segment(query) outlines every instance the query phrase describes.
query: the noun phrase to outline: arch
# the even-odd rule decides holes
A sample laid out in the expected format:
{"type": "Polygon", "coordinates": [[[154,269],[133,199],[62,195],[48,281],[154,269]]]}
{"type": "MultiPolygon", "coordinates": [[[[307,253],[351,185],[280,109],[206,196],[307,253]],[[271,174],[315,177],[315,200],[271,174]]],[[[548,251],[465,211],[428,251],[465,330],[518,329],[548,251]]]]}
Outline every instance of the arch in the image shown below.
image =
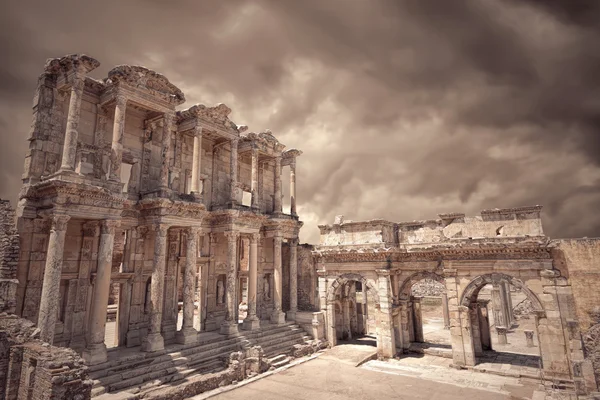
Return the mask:
{"type": "Polygon", "coordinates": [[[514,286],[523,292],[531,302],[535,312],[544,312],[544,308],[536,295],[520,280],[510,275],[499,273],[493,273],[489,274],[481,275],[475,278],[466,286],[461,295],[461,298],[459,304],[463,306],[468,307],[476,299],[479,292],[485,285],[497,283],[504,281],[514,286]]]}
{"type": "Polygon", "coordinates": [[[327,304],[334,302],[337,292],[347,283],[351,281],[360,281],[365,289],[366,287],[368,292],[378,306],[380,303],[379,296],[377,291],[375,287],[365,278],[362,275],[353,273],[348,273],[338,276],[336,279],[331,285],[328,290],[327,295],[327,304]]]}
{"type": "Polygon", "coordinates": [[[398,294],[400,299],[408,299],[410,296],[411,289],[414,284],[424,279],[429,279],[434,280],[440,283],[445,286],[445,279],[443,275],[434,272],[426,271],[420,271],[413,274],[406,278],[399,289],[398,294]]]}

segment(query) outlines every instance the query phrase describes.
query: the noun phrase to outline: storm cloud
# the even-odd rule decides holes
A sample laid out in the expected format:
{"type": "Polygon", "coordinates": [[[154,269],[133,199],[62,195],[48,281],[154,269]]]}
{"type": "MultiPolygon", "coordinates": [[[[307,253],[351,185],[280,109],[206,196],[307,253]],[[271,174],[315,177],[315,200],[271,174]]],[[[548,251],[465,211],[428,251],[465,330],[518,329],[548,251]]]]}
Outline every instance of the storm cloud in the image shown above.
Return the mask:
{"type": "Polygon", "coordinates": [[[550,237],[598,236],[600,232],[600,61],[600,1],[493,0],[449,1],[428,0],[384,1],[341,0],[185,1],[6,1],[0,19],[0,140],[0,197],[16,200],[31,121],[31,103],[36,81],[46,59],[80,51],[96,58],[103,64],[90,75],[101,79],[115,64],[140,64],[162,73],[187,94],[186,107],[198,102],[211,105],[222,101],[233,109],[232,119],[257,131],[269,128],[285,145],[305,151],[298,161],[298,211],[305,223],[302,241],[317,242],[317,223],[331,222],[337,213],[351,220],[383,218],[395,221],[431,218],[442,212],[478,213],[483,208],[544,204],[544,227],[550,237]]]}

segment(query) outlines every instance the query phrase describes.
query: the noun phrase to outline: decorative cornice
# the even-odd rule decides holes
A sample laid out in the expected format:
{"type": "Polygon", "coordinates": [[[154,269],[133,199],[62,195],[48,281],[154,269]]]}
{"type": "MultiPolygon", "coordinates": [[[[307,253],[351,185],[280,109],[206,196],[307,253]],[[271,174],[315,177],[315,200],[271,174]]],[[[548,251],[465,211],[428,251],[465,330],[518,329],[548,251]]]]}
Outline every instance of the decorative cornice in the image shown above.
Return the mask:
{"type": "Polygon", "coordinates": [[[174,85],[163,75],[141,66],[120,65],[109,71],[108,76],[105,80],[107,86],[117,85],[123,83],[135,89],[140,89],[147,92],[152,95],[159,97],[171,104],[178,105],[185,102],[185,97],[182,91],[174,85]]]}

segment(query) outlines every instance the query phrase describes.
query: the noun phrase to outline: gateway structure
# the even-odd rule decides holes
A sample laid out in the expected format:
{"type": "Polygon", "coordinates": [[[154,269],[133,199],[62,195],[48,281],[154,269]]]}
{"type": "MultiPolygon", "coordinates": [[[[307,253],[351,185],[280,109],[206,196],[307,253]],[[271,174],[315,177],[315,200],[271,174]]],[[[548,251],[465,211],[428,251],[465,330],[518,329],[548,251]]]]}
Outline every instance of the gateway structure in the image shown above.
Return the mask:
{"type": "Polygon", "coordinates": [[[377,337],[378,353],[384,357],[392,357],[411,348],[412,342],[423,342],[420,298],[411,295],[411,286],[424,279],[438,281],[446,287],[442,297],[443,318],[449,330],[453,362],[456,367],[474,367],[486,348],[491,348],[489,315],[493,313],[495,330],[499,343],[504,343],[514,320],[511,290],[518,290],[526,296],[535,320],[535,332],[526,332],[528,344],[538,337],[542,378],[573,384],[579,394],[596,391],[600,368],[597,355],[600,351],[600,300],[596,286],[600,281],[600,239],[552,240],[544,235],[540,218],[541,206],[484,210],[477,218],[458,213],[440,214],[438,219],[397,223],[381,220],[359,222],[347,221],[339,215],[333,224],[319,226],[321,234],[320,244],[313,249],[318,283],[319,306],[325,317],[325,336],[332,346],[340,340],[370,331],[377,337]],[[486,286],[491,288],[492,302],[478,300],[478,294],[486,286]]]}

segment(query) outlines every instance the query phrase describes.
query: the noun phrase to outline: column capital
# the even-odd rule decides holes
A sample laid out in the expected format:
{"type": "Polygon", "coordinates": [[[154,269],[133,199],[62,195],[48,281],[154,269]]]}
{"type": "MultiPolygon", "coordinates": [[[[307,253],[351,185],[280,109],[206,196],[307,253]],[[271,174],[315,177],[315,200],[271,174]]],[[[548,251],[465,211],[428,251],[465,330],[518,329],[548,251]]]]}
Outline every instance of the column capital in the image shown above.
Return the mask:
{"type": "Polygon", "coordinates": [[[231,139],[231,145],[233,146],[237,146],[239,142],[239,138],[237,137],[235,137],[231,139]]]}
{"type": "Polygon", "coordinates": [[[196,123],[196,124],[193,131],[194,136],[197,137],[201,138],[203,134],[203,130],[202,126],[198,123],[196,123]]]}
{"type": "Polygon", "coordinates": [[[292,247],[294,247],[298,246],[299,242],[299,239],[297,238],[290,238],[292,239],[288,239],[288,244],[292,247]]]}
{"type": "Polygon", "coordinates": [[[154,224],[152,228],[156,235],[162,237],[166,237],[167,234],[169,229],[169,226],[165,224],[154,224]]]}
{"type": "Polygon", "coordinates": [[[240,234],[239,231],[225,231],[224,233],[223,231],[224,236],[230,241],[237,240],[240,234]]]}
{"type": "Polygon", "coordinates": [[[50,216],[51,224],[51,230],[56,231],[66,231],[67,226],[69,219],[70,221],[70,216],[66,215],[56,214],[54,214],[50,216]]]}
{"type": "Polygon", "coordinates": [[[117,93],[115,97],[116,103],[116,107],[125,107],[127,103],[127,99],[128,100],[125,94],[121,93],[117,93]]]}
{"type": "Polygon", "coordinates": [[[104,220],[102,221],[101,222],[101,233],[104,234],[110,234],[114,235],[115,233],[116,228],[120,226],[120,221],[118,220],[104,220]]]}
{"type": "Polygon", "coordinates": [[[198,227],[186,227],[184,230],[184,231],[188,236],[192,236],[197,237],[199,233],[202,230],[198,227]]]}
{"type": "Polygon", "coordinates": [[[258,243],[261,237],[261,234],[259,233],[253,233],[249,235],[250,237],[250,243],[253,244],[258,243]]]}
{"type": "Polygon", "coordinates": [[[163,127],[170,127],[172,124],[175,118],[175,115],[171,113],[164,113],[163,116],[163,123],[164,121],[163,127]]]}
{"type": "Polygon", "coordinates": [[[384,269],[377,269],[376,272],[379,278],[380,277],[389,277],[390,275],[390,270],[384,269]]]}

